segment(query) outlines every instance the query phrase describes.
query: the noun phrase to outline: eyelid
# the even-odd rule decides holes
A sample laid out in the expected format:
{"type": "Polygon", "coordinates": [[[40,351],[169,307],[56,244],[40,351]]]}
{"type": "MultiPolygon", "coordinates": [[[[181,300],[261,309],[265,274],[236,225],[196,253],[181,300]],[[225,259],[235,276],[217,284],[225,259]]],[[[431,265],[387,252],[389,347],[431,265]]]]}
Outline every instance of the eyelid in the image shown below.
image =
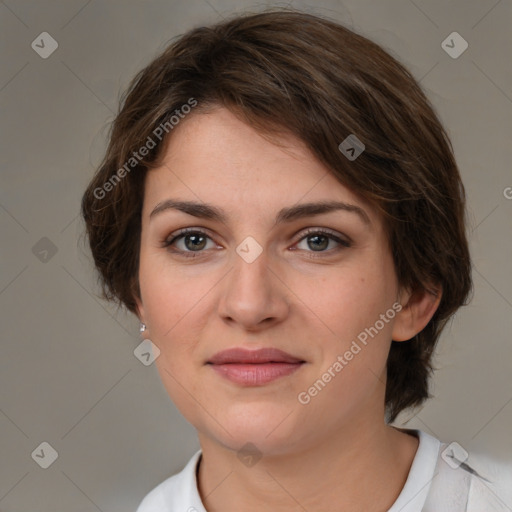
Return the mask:
{"type": "MultiPolygon", "coordinates": [[[[324,235],[342,246],[342,248],[348,248],[352,246],[353,242],[347,235],[339,233],[328,228],[318,227],[311,227],[303,229],[299,232],[293,245],[295,245],[303,240],[309,235],[317,234],[324,235]]],[[[177,240],[182,238],[188,234],[202,234],[211,240],[216,243],[214,238],[206,228],[186,227],[188,228],[183,228],[171,234],[162,241],[162,247],[179,254],[200,254],[207,251],[186,251],[169,249],[177,240]]],[[[337,252],[340,248],[327,251],[308,251],[306,252],[317,253],[319,256],[323,254],[325,255],[337,252]]]]}
{"type": "MultiPolygon", "coordinates": [[[[211,240],[216,243],[214,238],[211,234],[210,231],[205,228],[186,227],[178,230],[172,233],[166,237],[162,240],[161,245],[163,248],[167,248],[171,246],[175,242],[179,239],[183,238],[186,234],[201,234],[205,236],[211,240]]],[[[179,251],[179,250],[175,252],[183,253],[185,251],[179,251]]],[[[193,253],[193,251],[187,251],[185,252],[193,253]]]]}
{"type": "Polygon", "coordinates": [[[311,234],[322,234],[330,237],[339,243],[344,245],[348,247],[352,245],[353,241],[347,235],[339,233],[335,231],[328,228],[316,227],[318,228],[312,227],[314,228],[306,228],[306,231],[301,231],[298,236],[300,236],[295,243],[297,243],[311,234]]]}

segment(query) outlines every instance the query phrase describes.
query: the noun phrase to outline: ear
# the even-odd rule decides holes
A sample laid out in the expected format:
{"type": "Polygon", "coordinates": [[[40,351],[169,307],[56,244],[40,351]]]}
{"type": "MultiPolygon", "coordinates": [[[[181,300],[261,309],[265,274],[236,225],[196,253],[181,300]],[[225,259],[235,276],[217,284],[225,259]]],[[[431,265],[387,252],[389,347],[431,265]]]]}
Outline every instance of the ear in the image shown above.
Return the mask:
{"type": "Polygon", "coordinates": [[[140,296],[140,289],[138,281],[138,277],[133,277],[130,282],[130,288],[132,297],[135,301],[136,305],[136,313],[138,318],[141,323],[146,323],[145,320],[144,308],[140,296]]]}
{"type": "Polygon", "coordinates": [[[408,291],[401,299],[402,309],[397,313],[393,327],[392,336],[392,341],[407,341],[423,330],[430,320],[439,306],[442,295],[442,290],[440,286],[431,286],[436,293],[434,294],[422,288],[412,292],[408,291]]]}
{"type": "Polygon", "coordinates": [[[139,297],[135,296],[136,307],[137,311],[137,315],[141,323],[146,323],[145,321],[145,317],[144,308],[141,300],[139,297]]]}

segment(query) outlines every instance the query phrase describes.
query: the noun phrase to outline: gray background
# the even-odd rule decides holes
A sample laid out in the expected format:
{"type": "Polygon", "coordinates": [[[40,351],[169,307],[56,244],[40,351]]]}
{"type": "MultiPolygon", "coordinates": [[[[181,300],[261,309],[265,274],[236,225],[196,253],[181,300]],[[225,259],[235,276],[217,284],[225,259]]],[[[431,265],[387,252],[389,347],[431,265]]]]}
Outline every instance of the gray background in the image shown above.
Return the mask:
{"type": "MultiPolygon", "coordinates": [[[[0,283],[1,336],[0,381],[0,510],[4,512],[55,511],[133,511],[147,491],[180,469],[199,446],[194,431],[174,407],[161,384],[154,365],[145,367],[132,353],[139,342],[137,319],[99,300],[90,256],[79,242],[83,227],[78,215],[80,197],[105,148],[107,130],[117,108],[118,97],[130,78],[164,47],[171,38],[196,25],[217,21],[235,11],[258,10],[277,3],[234,2],[230,0],[146,1],[7,1],[0,2],[2,61],[0,68],[1,169],[0,222],[2,233],[0,283]],[[42,469],[30,455],[44,441],[58,451],[58,459],[47,469],[42,469]],[[60,46],[48,59],[41,58],[30,45],[45,30],[60,46]]],[[[422,429],[446,441],[456,440],[471,454],[482,452],[509,463],[512,459],[512,346],[509,339],[512,328],[512,199],[511,149],[512,131],[511,0],[454,1],[382,0],[373,2],[352,0],[282,3],[335,18],[381,44],[411,69],[435,105],[450,134],[468,193],[475,290],[472,304],[462,309],[444,332],[436,361],[439,368],[432,388],[435,398],[419,411],[401,417],[397,424],[422,429]],[[470,44],[458,59],[450,58],[440,43],[455,30],[470,44]]]]}

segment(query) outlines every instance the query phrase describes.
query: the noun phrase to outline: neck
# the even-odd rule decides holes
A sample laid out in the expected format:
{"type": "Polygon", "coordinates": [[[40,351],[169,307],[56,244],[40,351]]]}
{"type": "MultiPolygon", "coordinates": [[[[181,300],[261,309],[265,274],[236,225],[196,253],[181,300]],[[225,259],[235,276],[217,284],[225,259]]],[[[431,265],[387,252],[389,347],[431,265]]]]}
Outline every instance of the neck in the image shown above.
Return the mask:
{"type": "Polygon", "coordinates": [[[198,473],[199,492],[208,512],[214,512],[242,510],[249,512],[273,510],[281,512],[295,510],[349,510],[353,512],[381,512],[389,509],[397,498],[405,483],[418,446],[418,439],[383,423],[374,422],[367,425],[355,424],[339,430],[334,436],[307,443],[286,453],[264,455],[257,463],[248,467],[243,465],[237,457],[237,452],[229,449],[210,438],[199,435],[203,455],[198,473]]]}

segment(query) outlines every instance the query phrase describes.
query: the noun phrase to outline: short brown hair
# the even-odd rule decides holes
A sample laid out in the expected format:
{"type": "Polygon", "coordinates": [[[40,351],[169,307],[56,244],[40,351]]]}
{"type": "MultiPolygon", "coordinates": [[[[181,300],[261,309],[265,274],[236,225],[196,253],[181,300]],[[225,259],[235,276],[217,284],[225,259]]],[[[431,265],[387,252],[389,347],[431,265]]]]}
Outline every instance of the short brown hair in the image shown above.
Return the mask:
{"type": "Polygon", "coordinates": [[[391,423],[402,409],[419,405],[429,396],[428,383],[432,368],[432,355],[439,336],[449,318],[466,300],[472,288],[470,258],[465,230],[465,194],[449,138],[421,88],[408,71],[377,44],[331,20],[290,9],[237,16],[212,26],[195,28],[181,36],[135,76],[124,95],[111,130],[109,145],[103,160],[82,198],[82,215],[105,298],[119,302],[136,314],[135,297],[140,295],[137,277],[145,171],[156,166],[173,127],[170,121],[185,104],[197,101],[194,113],[215,106],[225,107],[262,133],[290,133],[300,138],[342,184],[369,201],[382,214],[400,286],[412,289],[424,289],[436,295],[436,286],[442,289],[441,303],[427,326],[409,342],[393,342],[388,357],[385,405],[387,420],[391,423]],[[350,162],[337,146],[352,133],[365,144],[364,153],[350,162]],[[144,143],[154,139],[159,126],[166,126],[168,134],[128,169],[125,164],[144,143]]]}

